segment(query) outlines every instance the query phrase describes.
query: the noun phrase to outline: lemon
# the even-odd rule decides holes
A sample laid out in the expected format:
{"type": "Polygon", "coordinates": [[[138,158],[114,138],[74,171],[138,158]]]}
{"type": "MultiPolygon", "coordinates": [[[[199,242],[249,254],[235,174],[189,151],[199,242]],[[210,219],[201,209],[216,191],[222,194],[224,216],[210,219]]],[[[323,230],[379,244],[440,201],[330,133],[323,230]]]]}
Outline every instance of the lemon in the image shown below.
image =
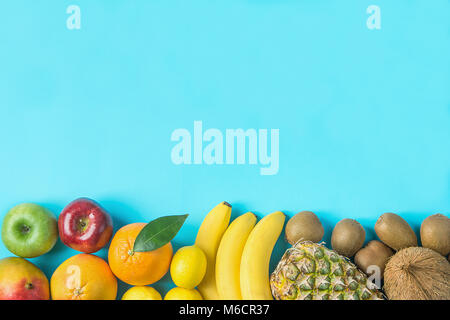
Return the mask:
{"type": "Polygon", "coordinates": [[[162,300],[162,297],[159,292],[154,289],[154,288],[147,286],[134,286],[125,292],[123,296],[122,295],[122,300],[162,300]]]}
{"type": "Polygon", "coordinates": [[[165,297],[164,300],[203,300],[202,296],[201,295],[196,289],[188,289],[177,287],[175,287],[168,292],[165,297]]]}
{"type": "Polygon", "coordinates": [[[206,271],[207,260],[205,254],[199,247],[193,246],[187,246],[179,249],[173,257],[170,267],[170,272],[172,279],[176,286],[187,289],[194,289],[202,280],[206,271]]]}

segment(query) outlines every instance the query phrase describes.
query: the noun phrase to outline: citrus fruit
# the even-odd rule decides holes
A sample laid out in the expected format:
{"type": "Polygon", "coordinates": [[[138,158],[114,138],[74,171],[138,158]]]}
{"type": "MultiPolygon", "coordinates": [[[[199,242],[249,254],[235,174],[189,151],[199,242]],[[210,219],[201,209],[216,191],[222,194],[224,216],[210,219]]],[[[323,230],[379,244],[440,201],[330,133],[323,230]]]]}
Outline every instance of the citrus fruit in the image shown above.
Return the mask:
{"type": "Polygon", "coordinates": [[[153,288],[148,286],[134,286],[126,291],[122,297],[122,300],[162,300],[160,293],[153,288]]]}
{"type": "Polygon", "coordinates": [[[201,282],[206,272],[207,260],[205,254],[199,247],[192,246],[181,247],[175,254],[170,265],[170,272],[172,279],[176,286],[188,289],[193,289],[201,282]]]}
{"type": "Polygon", "coordinates": [[[52,275],[50,283],[52,300],[112,300],[116,299],[117,291],[117,281],[106,262],[99,257],[89,254],[78,254],[68,259],[59,266],[52,275]]]}
{"type": "Polygon", "coordinates": [[[187,289],[179,287],[175,287],[168,292],[164,298],[164,300],[203,300],[203,299],[200,293],[195,289],[187,289]]]}
{"type": "Polygon", "coordinates": [[[144,227],[146,223],[134,223],[125,226],[118,230],[114,236],[111,242],[108,255],[109,264],[113,273],[121,280],[128,284],[138,286],[149,285],[161,279],[168,271],[172,257],[173,252],[172,247],[170,242],[156,250],[145,252],[133,252],[134,243],[139,233],[144,227]]]}

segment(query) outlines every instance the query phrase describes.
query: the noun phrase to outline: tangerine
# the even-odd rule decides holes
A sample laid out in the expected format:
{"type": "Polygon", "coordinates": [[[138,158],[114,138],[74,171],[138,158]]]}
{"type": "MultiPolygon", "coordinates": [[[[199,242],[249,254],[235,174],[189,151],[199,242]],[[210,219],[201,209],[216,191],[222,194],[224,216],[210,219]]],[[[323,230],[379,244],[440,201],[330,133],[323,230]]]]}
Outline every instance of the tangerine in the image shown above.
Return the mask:
{"type": "Polygon", "coordinates": [[[150,285],[161,279],[168,271],[172,257],[173,251],[172,246],[170,242],[163,246],[155,250],[146,252],[137,252],[133,251],[134,242],[141,230],[145,227],[146,223],[134,223],[125,226],[118,230],[114,236],[111,242],[108,254],[109,264],[113,273],[121,280],[126,283],[131,285],[138,286],[150,285]]]}

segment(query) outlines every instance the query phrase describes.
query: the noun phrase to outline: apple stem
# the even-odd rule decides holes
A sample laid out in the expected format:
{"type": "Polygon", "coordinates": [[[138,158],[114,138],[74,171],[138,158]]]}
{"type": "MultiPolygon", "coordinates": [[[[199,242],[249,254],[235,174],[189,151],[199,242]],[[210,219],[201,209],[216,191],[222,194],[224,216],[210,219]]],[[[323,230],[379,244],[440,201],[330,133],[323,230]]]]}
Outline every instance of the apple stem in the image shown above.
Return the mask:
{"type": "Polygon", "coordinates": [[[29,289],[33,289],[33,284],[31,283],[26,283],[25,287],[27,288],[25,289],[31,290],[29,289]]]}
{"type": "Polygon", "coordinates": [[[25,234],[28,233],[30,231],[30,227],[26,225],[23,225],[22,228],[21,232],[25,234]]]}
{"type": "Polygon", "coordinates": [[[133,256],[134,255],[134,251],[130,249],[128,252],[129,257],[130,256],[133,256]]]}

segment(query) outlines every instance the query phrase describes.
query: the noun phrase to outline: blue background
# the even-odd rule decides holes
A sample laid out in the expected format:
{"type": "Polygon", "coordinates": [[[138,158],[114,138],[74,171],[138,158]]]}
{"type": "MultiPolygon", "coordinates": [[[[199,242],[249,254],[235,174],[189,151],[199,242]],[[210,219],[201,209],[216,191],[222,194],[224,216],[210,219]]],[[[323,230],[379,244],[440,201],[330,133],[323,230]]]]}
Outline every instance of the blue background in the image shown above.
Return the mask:
{"type": "MultiPolygon", "coordinates": [[[[319,216],[326,229],[325,241],[329,242],[332,226],[342,218],[356,218],[365,226],[368,240],[374,238],[373,226],[378,216],[387,211],[399,213],[418,231],[421,221],[431,213],[450,213],[450,2],[445,0],[425,1],[369,1],[239,0],[217,1],[118,0],[34,1],[14,0],[0,3],[0,219],[13,206],[22,202],[34,202],[45,206],[57,214],[73,199],[84,195],[96,199],[112,214],[116,229],[128,223],[149,221],[161,215],[190,213],[190,217],[174,241],[175,246],[190,245],[205,214],[221,200],[233,203],[233,216],[252,210],[260,216],[281,209],[290,216],[302,210],[312,210],[319,216]],[[274,176],[259,176],[259,166],[250,165],[176,166],[170,160],[172,130],[179,128],[193,129],[193,120],[202,120],[204,128],[280,129],[280,171],[274,176]],[[66,9],[71,3],[81,6],[82,30],[68,30],[66,9]],[[382,30],[368,30],[366,8],[372,4],[381,6],[382,30]]],[[[76,252],[59,243],[52,252],[32,260],[50,276],[58,265],[76,252]]],[[[281,238],[273,255],[273,266],[287,246],[281,238]]],[[[168,275],[155,286],[164,294],[172,285],[168,275]]],[[[0,257],[12,255],[0,243],[0,257]]],[[[127,286],[122,284],[118,298],[127,286]]],[[[105,258],[106,249],[98,253],[105,258]]]]}

